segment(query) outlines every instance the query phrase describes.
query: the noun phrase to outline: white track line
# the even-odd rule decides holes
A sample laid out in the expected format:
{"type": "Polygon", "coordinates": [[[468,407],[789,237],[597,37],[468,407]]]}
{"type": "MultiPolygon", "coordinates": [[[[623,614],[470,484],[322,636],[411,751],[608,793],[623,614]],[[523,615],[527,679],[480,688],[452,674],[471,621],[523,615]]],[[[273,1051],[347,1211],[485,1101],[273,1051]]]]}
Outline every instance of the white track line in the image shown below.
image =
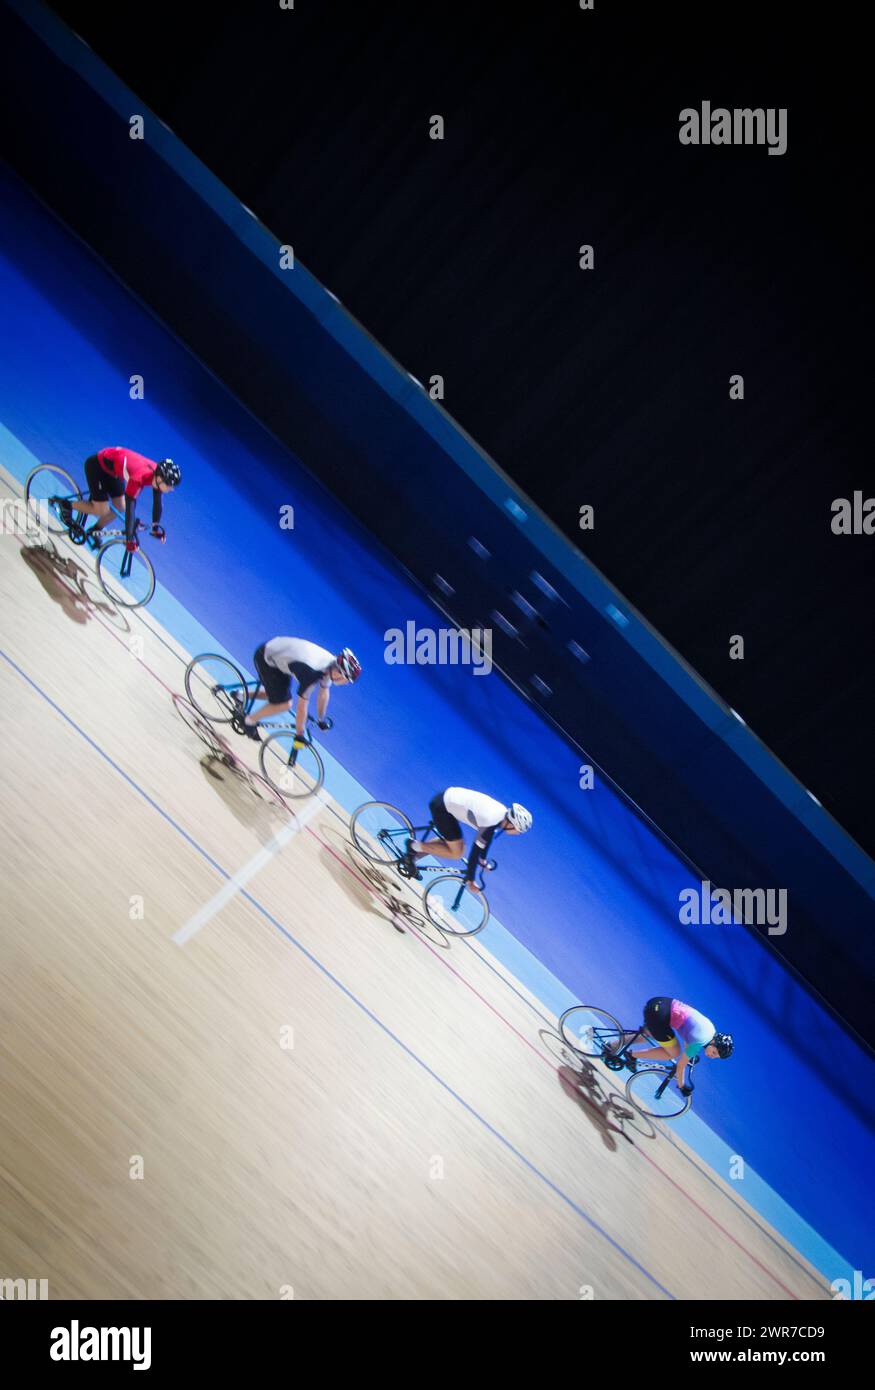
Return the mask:
{"type": "Polygon", "coordinates": [[[293,822],[278,831],[264,847],[227,880],[220,890],[197,911],[187,922],[174,933],[172,940],[180,946],[184,945],[224,907],[318,812],[323,806],[328,805],[328,798],[321,789],[300,812],[295,812],[293,822]]]}

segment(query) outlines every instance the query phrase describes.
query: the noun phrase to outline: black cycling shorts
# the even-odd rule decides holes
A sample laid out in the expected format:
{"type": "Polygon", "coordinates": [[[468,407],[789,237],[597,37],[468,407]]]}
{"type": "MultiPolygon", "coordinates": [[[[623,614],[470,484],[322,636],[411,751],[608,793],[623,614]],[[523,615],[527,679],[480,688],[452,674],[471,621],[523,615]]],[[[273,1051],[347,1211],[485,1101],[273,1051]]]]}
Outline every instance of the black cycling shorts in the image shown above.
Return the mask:
{"type": "Polygon", "coordinates": [[[291,676],[266,662],[264,657],[265,643],[254,652],[253,661],[257,673],[267,696],[268,702],[272,704],[282,704],[291,701],[291,676]]]}
{"type": "Polygon", "coordinates": [[[125,480],[107,472],[101,465],[97,454],[86,459],[84,469],[90,492],[90,501],[107,501],[111,499],[117,499],[123,496],[125,489],[125,480]]]}
{"type": "Polygon", "coordinates": [[[439,793],[432,798],[429,805],[432,821],[439,836],[443,839],[450,842],[461,840],[463,836],[462,830],[458,821],[447,809],[444,802],[444,793],[439,793]]]}
{"type": "Polygon", "coordinates": [[[661,1044],[672,1041],[675,1036],[670,1023],[672,1001],[670,997],[657,996],[648,1000],[644,1009],[644,1026],[648,1034],[657,1042],[661,1044]]]}

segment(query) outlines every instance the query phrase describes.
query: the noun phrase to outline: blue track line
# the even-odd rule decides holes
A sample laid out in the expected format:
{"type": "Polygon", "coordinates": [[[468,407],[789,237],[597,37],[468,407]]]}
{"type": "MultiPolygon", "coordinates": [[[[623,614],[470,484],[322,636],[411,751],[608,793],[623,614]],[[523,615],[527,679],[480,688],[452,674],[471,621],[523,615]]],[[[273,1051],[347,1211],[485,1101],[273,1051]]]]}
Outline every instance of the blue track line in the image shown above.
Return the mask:
{"type": "MultiPolygon", "coordinates": [[[[602,1237],[669,1300],[676,1301],[674,1296],[654,1276],[583,1209],[493,1126],[383,1022],[345,985],[277,920],[261,903],[245,889],[240,894],[284,937],[415,1063],[435,1081],[511,1154],[559,1198],[568,1207],[602,1237]]],[[[232,877],[175,820],[1,648],[0,656],[102,759],[209,864],[227,881],[232,877]]]]}

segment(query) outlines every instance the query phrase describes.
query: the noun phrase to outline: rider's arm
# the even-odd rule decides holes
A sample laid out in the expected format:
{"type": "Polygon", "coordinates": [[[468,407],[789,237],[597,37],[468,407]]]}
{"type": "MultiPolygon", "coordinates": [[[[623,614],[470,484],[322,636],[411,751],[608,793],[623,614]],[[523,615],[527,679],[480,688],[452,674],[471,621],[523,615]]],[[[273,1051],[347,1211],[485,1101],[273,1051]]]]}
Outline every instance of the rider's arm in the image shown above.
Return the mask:
{"type": "Polygon", "coordinates": [[[685,1083],[685,1075],[690,1060],[683,1048],[679,1055],[676,1067],[676,1083],[678,1087],[682,1087],[685,1083]]]}
{"type": "Polygon", "coordinates": [[[153,490],[152,509],[152,526],[157,525],[161,520],[163,505],[163,499],[162,494],[158,488],[154,486],[153,490]]]}
{"type": "Polygon", "coordinates": [[[125,532],[126,538],[129,542],[134,538],[136,529],[136,499],[125,493],[125,532]]]}
{"type": "Polygon", "coordinates": [[[309,708],[309,701],[320,675],[305,663],[297,660],[293,659],[287,663],[286,668],[290,677],[297,682],[297,698],[295,708],[295,723],[297,735],[302,738],[305,734],[309,708]]]}
{"type": "Polygon", "coordinates": [[[306,729],[309,699],[309,694],[304,696],[299,694],[296,701],[295,716],[296,733],[302,737],[306,729]]]}
{"type": "Polygon", "coordinates": [[[474,840],[468,860],[465,877],[467,882],[472,883],[481,860],[485,860],[488,850],[497,827],[493,826],[488,828],[479,830],[474,840]]]}
{"type": "Polygon", "coordinates": [[[330,686],[320,686],[316,706],[317,717],[320,721],[324,720],[330,697],[330,686]]]}

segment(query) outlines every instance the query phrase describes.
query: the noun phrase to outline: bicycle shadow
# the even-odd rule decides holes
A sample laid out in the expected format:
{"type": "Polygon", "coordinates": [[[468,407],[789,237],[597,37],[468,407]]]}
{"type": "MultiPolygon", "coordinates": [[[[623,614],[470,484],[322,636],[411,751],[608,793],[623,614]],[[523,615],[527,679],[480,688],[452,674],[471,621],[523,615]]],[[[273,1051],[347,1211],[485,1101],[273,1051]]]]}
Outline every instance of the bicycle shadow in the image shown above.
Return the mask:
{"type": "Polygon", "coordinates": [[[621,1136],[629,1143],[634,1143],[636,1139],[656,1139],[658,1132],[650,1119],[608,1085],[591,1060],[571,1052],[564,1040],[551,1029],[542,1028],[538,1032],[542,1042],[558,1063],[557,1077],[565,1095],[574,1102],[591,1125],[596,1129],[606,1148],[612,1152],[618,1150],[617,1137],[621,1136]]]}
{"type": "Polygon", "coordinates": [[[124,614],[105,595],[95,577],[73,555],[63,555],[49,538],[37,544],[20,546],[20,556],[50,598],[59,605],[67,618],[80,625],[84,625],[99,614],[120,630],[127,633],[131,631],[131,626],[124,614]]]}
{"type": "Polygon", "coordinates": [[[294,814],[288,806],[281,806],[271,798],[258,794],[262,783],[258,775],[231,752],[229,748],[197,714],[184,697],[175,694],[170,698],[181,723],[203,750],[198,762],[211,793],[218,797],[231,815],[263,845],[269,844],[278,831],[294,820],[294,814]]]}
{"type": "Polygon", "coordinates": [[[351,844],[346,834],[339,830],[323,826],[320,831],[328,844],[322,848],[320,856],[325,867],[330,871],[345,893],[356,906],[382,922],[391,924],[399,936],[412,931],[432,945],[444,949],[450,949],[450,942],[442,932],[431,923],[412,897],[407,895],[393,872],[372,863],[351,844]]]}
{"type": "Polygon", "coordinates": [[[206,750],[198,761],[208,786],[238,823],[257,839],[261,845],[267,845],[284,825],[288,825],[293,813],[257,796],[253,793],[245,770],[234,763],[229,764],[222,752],[206,750]]]}

